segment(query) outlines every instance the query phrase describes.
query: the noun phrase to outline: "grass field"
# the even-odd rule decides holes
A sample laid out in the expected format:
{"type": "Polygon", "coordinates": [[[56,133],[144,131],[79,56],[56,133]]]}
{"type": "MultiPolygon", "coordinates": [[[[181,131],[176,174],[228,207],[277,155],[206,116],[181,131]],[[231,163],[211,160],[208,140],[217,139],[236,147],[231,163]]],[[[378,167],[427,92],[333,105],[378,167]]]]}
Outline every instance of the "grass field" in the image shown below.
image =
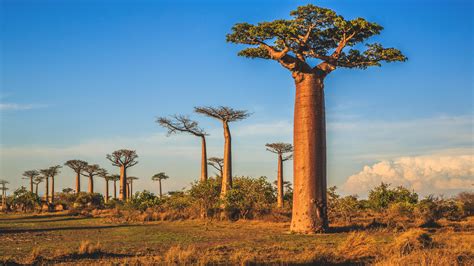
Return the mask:
{"type": "MultiPolygon", "coordinates": [[[[352,264],[379,263],[384,264],[382,260],[392,260],[393,264],[397,264],[393,257],[397,252],[388,257],[388,250],[402,233],[395,233],[389,230],[372,230],[357,234],[344,232],[310,236],[289,234],[289,223],[274,223],[259,221],[245,221],[231,222],[192,220],[167,222],[129,223],[113,223],[106,218],[71,216],[66,213],[40,215],[0,215],[0,261],[8,263],[16,262],[21,263],[89,263],[106,262],[138,264],[147,262],[160,263],[245,263],[256,262],[279,263],[305,263],[352,264]]],[[[472,229],[472,221],[467,221],[428,231],[437,245],[430,248],[416,251],[425,256],[451,256],[461,264],[472,263],[474,236],[472,229]],[[451,247],[454,243],[456,248],[451,247]]],[[[413,253],[409,256],[420,257],[413,253]]],[[[397,255],[402,260],[402,255],[397,255]]]]}

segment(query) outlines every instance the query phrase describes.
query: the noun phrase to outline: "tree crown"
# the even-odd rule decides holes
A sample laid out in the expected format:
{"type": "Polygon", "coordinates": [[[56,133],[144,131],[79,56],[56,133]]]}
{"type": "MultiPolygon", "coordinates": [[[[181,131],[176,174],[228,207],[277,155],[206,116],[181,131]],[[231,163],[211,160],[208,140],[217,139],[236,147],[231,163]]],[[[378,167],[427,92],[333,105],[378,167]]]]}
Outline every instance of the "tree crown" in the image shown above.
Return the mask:
{"type": "Polygon", "coordinates": [[[174,115],[169,118],[163,117],[159,117],[156,122],[160,124],[164,128],[168,129],[168,136],[180,132],[186,132],[194,135],[199,137],[203,137],[207,135],[207,134],[203,129],[199,127],[198,122],[191,120],[188,116],[180,115],[174,115]]]}
{"type": "Polygon", "coordinates": [[[83,170],[82,176],[93,177],[99,175],[101,175],[105,170],[101,168],[98,164],[94,164],[90,165],[87,165],[83,170]]]}
{"type": "Polygon", "coordinates": [[[168,176],[163,172],[156,174],[152,177],[153,182],[154,181],[164,180],[169,178],[169,176],[168,176]]]}
{"type": "Polygon", "coordinates": [[[24,177],[34,179],[36,177],[40,175],[39,171],[35,170],[28,170],[29,171],[25,171],[23,174],[24,177]]]}
{"type": "Polygon", "coordinates": [[[112,164],[112,165],[120,167],[122,166],[126,167],[130,167],[134,166],[138,163],[137,159],[138,157],[137,152],[133,150],[122,149],[120,150],[115,151],[111,154],[107,154],[106,157],[112,164]]]}
{"type": "Polygon", "coordinates": [[[224,122],[232,122],[242,120],[247,118],[251,115],[248,111],[244,110],[236,110],[232,108],[228,107],[221,106],[219,107],[213,107],[207,106],[209,107],[195,107],[194,109],[196,113],[202,114],[207,116],[210,117],[218,119],[224,122]]]}
{"type": "Polygon", "coordinates": [[[317,73],[324,76],[338,67],[365,69],[370,66],[380,66],[380,62],[404,61],[408,59],[398,50],[394,48],[384,48],[379,43],[366,44],[367,48],[363,51],[353,48],[348,51],[344,51],[345,47],[354,47],[356,44],[363,43],[372,36],[380,34],[383,27],[373,22],[369,22],[362,18],[348,20],[329,9],[308,4],[290,12],[291,19],[282,19],[269,22],[262,22],[255,25],[247,23],[237,23],[232,28],[232,32],[227,35],[227,41],[233,43],[253,46],[242,50],[237,55],[252,58],[274,59],[292,72],[317,73]],[[322,61],[313,68],[307,63],[307,59],[317,59],[322,61]]]}
{"type": "Polygon", "coordinates": [[[77,173],[80,173],[88,164],[87,162],[80,160],[68,160],[64,165],[69,167],[74,171],[77,173]]]}

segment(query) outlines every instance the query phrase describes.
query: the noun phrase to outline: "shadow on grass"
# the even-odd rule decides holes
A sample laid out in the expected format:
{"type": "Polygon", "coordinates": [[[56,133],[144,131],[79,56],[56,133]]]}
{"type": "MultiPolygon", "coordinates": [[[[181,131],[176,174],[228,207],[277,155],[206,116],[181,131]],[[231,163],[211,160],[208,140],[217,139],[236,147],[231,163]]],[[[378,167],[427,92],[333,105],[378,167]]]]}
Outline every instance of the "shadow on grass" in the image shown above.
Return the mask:
{"type": "Polygon", "coordinates": [[[69,216],[72,217],[73,215],[67,213],[65,214],[59,214],[41,215],[28,215],[19,217],[9,218],[0,218],[0,221],[14,221],[22,220],[41,219],[45,219],[57,217],[65,217],[69,216]]]}
{"type": "Polygon", "coordinates": [[[51,258],[47,258],[40,256],[34,258],[26,263],[20,263],[12,259],[1,261],[0,259],[0,265],[47,265],[51,264],[62,263],[73,262],[77,260],[88,259],[115,259],[135,257],[131,254],[118,254],[99,251],[91,254],[82,254],[76,253],[66,254],[58,256],[51,258]]]}
{"type": "Polygon", "coordinates": [[[117,228],[132,227],[136,227],[141,225],[132,225],[128,224],[126,225],[121,225],[99,226],[92,226],[72,227],[68,227],[46,228],[41,228],[19,229],[0,229],[0,235],[4,234],[21,233],[25,233],[44,232],[61,231],[72,230],[76,231],[77,230],[84,230],[105,229],[117,228]]]}

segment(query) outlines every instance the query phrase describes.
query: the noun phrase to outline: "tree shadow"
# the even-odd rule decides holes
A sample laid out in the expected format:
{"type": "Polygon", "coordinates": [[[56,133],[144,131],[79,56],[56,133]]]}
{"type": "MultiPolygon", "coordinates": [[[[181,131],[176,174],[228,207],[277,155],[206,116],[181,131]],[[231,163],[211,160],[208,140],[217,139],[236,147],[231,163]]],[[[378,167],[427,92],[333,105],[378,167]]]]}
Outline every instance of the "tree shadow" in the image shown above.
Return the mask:
{"type": "Polygon", "coordinates": [[[13,221],[22,220],[41,219],[46,219],[56,217],[58,217],[75,216],[70,214],[65,213],[67,214],[59,214],[41,215],[31,215],[19,217],[11,218],[0,218],[0,221],[13,221]]]}
{"type": "Polygon", "coordinates": [[[103,229],[120,228],[141,226],[139,225],[112,225],[108,226],[94,226],[72,227],[67,227],[45,228],[40,228],[18,229],[0,229],[0,235],[8,234],[21,233],[28,233],[45,232],[60,231],[75,230],[73,231],[80,230],[86,230],[103,229]]]}

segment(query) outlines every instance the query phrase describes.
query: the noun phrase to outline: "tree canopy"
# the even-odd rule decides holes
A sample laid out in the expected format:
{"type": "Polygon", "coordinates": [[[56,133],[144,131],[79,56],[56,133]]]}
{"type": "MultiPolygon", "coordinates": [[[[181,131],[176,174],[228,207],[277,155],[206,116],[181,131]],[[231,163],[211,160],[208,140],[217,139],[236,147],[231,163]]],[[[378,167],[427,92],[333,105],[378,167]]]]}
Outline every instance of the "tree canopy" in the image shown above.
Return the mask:
{"type": "Polygon", "coordinates": [[[160,124],[163,127],[168,129],[168,136],[180,132],[186,132],[199,137],[203,137],[207,135],[207,134],[203,129],[199,127],[198,122],[191,120],[188,116],[180,115],[174,115],[169,118],[163,117],[159,117],[156,122],[160,124]]]}
{"type": "Polygon", "coordinates": [[[218,119],[224,122],[232,122],[242,120],[250,116],[249,112],[245,110],[236,110],[230,107],[221,106],[219,107],[211,107],[207,106],[209,107],[195,107],[195,112],[201,114],[214,118],[218,119]]]}
{"type": "Polygon", "coordinates": [[[168,176],[163,172],[156,174],[153,176],[152,175],[152,180],[155,181],[164,180],[169,178],[169,176],[168,176]]]}
{"type": "Polygon", "coordinates": [[[318,73],[324,76],[338,67],[365,69],[370,66],[380,66],[380,62],[404,61],[408,59],[398,50],[394,48],[384,48],[380,43],[366,43],[364,42],[372,36],[379,34],[384,28],[376,23],[370,22],[362,18],[348,20],[330,9],[318,7],[311,4],[298,8],[290,13],[291,19],[281,19],[268,22],[261,22],[257,24],[241,23],[233,25],[231,33],[227,35],[227,41],[232,43],[252,45],[240,51],[238,55],[251,58],[275,59],[283,66],[293,72],[318,73]],[[308,64],[307,59],[317,59],[321,62],[313,68],[308,64]],[[361,50],[355,45],[364,43],[366,47],[365,51],[361,50]],[[352,47],[347,51],[343,51],[347,47],[352,47]]]}
{"type": "Polygon", "coordinates": [[[106,157],[112,164],[112,165],[120,167],[122,166],[126,167],[130,167],[134,166],[138,163],[137,159],[138,157],[137,152],[133,150],[122,149],[120,150],[115,151],[111,154],[107,154],[106,157]]]}

